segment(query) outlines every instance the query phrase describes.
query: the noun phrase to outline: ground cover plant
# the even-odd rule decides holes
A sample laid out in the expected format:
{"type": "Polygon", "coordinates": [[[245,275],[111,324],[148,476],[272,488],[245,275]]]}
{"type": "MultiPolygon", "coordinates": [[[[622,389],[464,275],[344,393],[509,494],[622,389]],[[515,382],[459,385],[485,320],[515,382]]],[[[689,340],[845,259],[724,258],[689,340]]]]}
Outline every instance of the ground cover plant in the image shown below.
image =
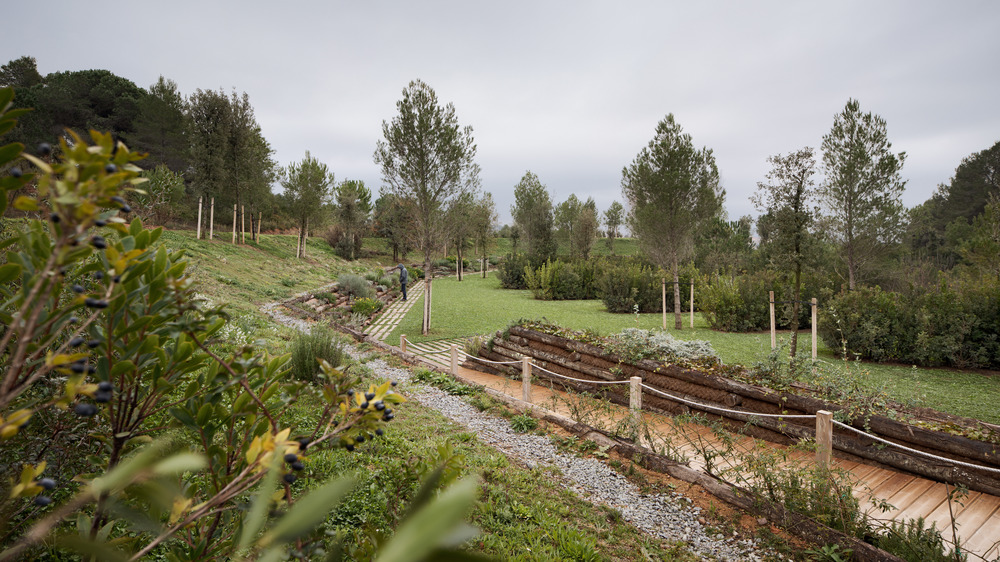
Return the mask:
{"type": "MultiPolygon", "coordinates": [[[[568,329],[587,330],[606,335],[620,332],[626,328],[662,330],[662,315],[658,313],[619,315],[607,313],[601,301],[537,301],[528,290],[501,290],[499,281],[492,274],[486,279],[469,276],[460,283],[451,278],[438,279],[432,304],[435,324],[428,336],[420,336],[419,306],[415,306],[385,341],[398,345],[399,335],[405,333],[410,341],[427,341],[436,339],[465,337],[475,334],[494,334],[518,319],[543,319],[568,329]]],[[[857,377],[859,383],[873,391],[881,391],[899,403],[926,407],[949,413],[978,419],[991,423],[1000,423],[1000,414],[993,403],[1000,390],[1000,378],[989,373],[948,369],[930,369],[899,365],[846,362],[819,341],[819,359],[833,367],[863,370],[865,375],[857,377]]],[[[708,341],[724,363],[751,366],[766,359],[771,352],[769,333],[738,333],[720,332],[710,329],[701,314],[695,314],[695,329],[688,329],[686,316],[684,329],[676,330],[668,323],[668,332],[677,339],[708,341]]],[[[800,349],[810,349],[810,334],[802,333],[799,339],[800,349]]]]}

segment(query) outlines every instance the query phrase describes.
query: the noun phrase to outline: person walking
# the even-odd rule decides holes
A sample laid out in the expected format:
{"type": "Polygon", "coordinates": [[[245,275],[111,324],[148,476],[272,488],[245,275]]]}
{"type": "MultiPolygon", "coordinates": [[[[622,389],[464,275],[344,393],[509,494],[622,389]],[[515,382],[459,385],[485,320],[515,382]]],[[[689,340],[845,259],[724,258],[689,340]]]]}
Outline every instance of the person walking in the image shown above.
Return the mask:
{"type": "Polygon", "coordinates": [[[407,291],[408,273],[406,268],[400,263],[397,267],[400,271],[399,277],[401,288],[402,293],[403,301],[407,301],[407,291]]]}

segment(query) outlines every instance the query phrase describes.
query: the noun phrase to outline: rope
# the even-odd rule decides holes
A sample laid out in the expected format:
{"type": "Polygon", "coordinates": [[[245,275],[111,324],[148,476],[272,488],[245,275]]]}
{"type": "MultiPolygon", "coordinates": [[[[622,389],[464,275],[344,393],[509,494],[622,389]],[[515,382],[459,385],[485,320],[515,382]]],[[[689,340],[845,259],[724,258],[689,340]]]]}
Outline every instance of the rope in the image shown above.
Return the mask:
{"type": "Polygon", "coordinates": [[[628,384],[630,381],[599,381],[579,379],[574,378],[559,374],[532,363],[533,367],[561,378],[577,382],[593,384],[628,384]]]}
{"type": "Polygon", "coordinates": [[[907,447],[891,441],[887,440],[857,429],[849,425],[833,420],[834,424],[865,436],[879,442],[896,447],[903,450],[947,463],[964,467],[996,473],[1000,473],[1000,469],[973,464],[942,457],[918,450],[907,447]]]}
{"type": "Polygon", "coordinates": [[[471,355],[467,353],[463,352],[458,352],[469,358],[477,360],[486,363],[500,365],[511,365],[520,364],[522,361],[515,361],[501,362],[489,360],[478,356],[471,355]]]}
{"type": "Polygon", "coordinates": [[[816,415],[791,415],[771,414],[755,413],[728,409],[714,406],[674,396],[644,384],[641,384],[642,388],[676,401],[715,411],[743,415],[751,417],[764,417],[790,419],[811,419],[816,417],[816,415]]]}

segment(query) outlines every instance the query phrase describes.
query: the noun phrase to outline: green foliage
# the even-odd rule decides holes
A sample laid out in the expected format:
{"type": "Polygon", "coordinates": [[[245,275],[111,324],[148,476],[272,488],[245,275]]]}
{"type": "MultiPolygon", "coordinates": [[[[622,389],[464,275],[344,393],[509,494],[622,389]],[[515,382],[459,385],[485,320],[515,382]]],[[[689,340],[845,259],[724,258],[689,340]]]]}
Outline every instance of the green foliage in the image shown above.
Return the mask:
{"type": "Polygon", "coordinates": [[[538,422],[536,418],[526,413],[515,415],[510,419],[511,428],[518,433],[526,433],[534,430],[538,428],[538,422]]]}
{"type": "Polygon", "coordinates": [[[951,365],[958,367],[997,368],[1000,364],[1000,282],[984,280],[980,282],[958,282],[953,286],[944,282],[925,291],[913,289],[904,293],[884,291],[878,288],[864,288],[835,296],[822,310],[819,323],[820,335],[831,348],[844,350],[852,355],[877,361],[895,361],[927,366],[951,365]]]}
{"type": "Polygon", "coordinates": [[[547,189],[535,174],[528,170],[514,188],[515,203],[511,209],[511,214],[525,254],[532,263],[536,265],[555,257],[557,246],[554,236],[554,218],[553,205],[547,189]]]}
{"type": "Polygon", "coordinates": [[[338,281],[340,292],[355,298],[375,298],[375,292],[370,282],[363,277],[356,274],[348,273],[343,273],[338,277],[338,281]]]}
{"type": "Polygon", "coordinates": [[[351,308],[352,313],[361,314],[367,316],[371,316],[379,311],[383,308],[384,303],[378,299],[363,297],[354,301],[351,308]]]}
{"type": "Polygon", "coordinates": [[[639,312],[656,312],[662,310],[662,285],[663,273],[637,260],[602,261],[599,285],[601,298],[608,311],[614,313],[633,313],[637,305],[639,312]]]}
{"type": "Polygon", "coordinates": [[[177,214],[185,192],[184,178],[180,174],[176,174],[164,165],[160,165],[154,169],[143,172],[143,176],[148,180],[142,186],[142,190],[134,193],[130,198],[133,203],[133,209],[137,216],[143,220],[162,225],[173,219],[177,214]]]}
{"type": "Polygon", "coordinates": [[[597,285],[596,281],[598,266],[594,260],[584,260],[572,262],[557,261],[547,261],[536,269],[526,269],[524,278],[526,284],[536,299],[543,300],[569,300],[592,299],[596,297],[597,291],[597,285]]]}
{"type": "Polygon", "coordinates": [[[451,376],[447,374],[427,369],[418,369],[413,376],[413,380],[434,386],[442,390],[451,395],[460,396],[474,394],[476,391],[474,387],[467,385],[456,380],[451,376]]]}
{"type": "Polygon", "coordinates": [[[909,562],[961,562],[969,559],[965,553],[957,557],[945,544],[940,531],[933,525],[926,527],[924,519],[921,517],[916,519],[909,519],[905,521],[891,521],[884,533],[878,537],[877,546],[909,562]]]}
{"type": "Polygon", "coordinates": [[[843,549],[837,544],[829,544],[805,550],[805,554],[809,555],[811,560],[815,562],[848,562],[852,560],[853,552],[851,549],[843,549]]]}
{"type": "Polygon", "coordinates": [[[630,362],[635,362],[641,359],[651,359],[664,362],[697,362],[718,363],[718,357],[709,342],[700,340],[685,341],[676,339],[666,332],[654,332],[631,328],[627,328],[620,333],[609,338],[607,350],[630,362]]]}
{"type": "Polygon", "coordinates": [[[505,256],[497,265],[497,275],[500,280],[501,286],[506,289],[527,289],[526,272],[530,266],[530,262],[526,254],[520,253],[512,253],[505,256]]]}
{"type": "Polygon", "coordinates": [[[769,316],[768,291],[774,287],[775,277],[772,273],[761,273],[734,277],[718,276],[709,284],[700,285],[699,300],[701,309],[711,327],[717,330],[736,332],[748,332],[768,329],[770,324],[769,316]]]}
{"type": "Polygon", "coordinates": [[[345,365],[347,358],[342,342],[333,330],[316,324],[309,333],[297,333],[290,345],[290,375],[297,380],[319,383],[322,370],[317,360],[321,359],[332,365],[345,365]]]}

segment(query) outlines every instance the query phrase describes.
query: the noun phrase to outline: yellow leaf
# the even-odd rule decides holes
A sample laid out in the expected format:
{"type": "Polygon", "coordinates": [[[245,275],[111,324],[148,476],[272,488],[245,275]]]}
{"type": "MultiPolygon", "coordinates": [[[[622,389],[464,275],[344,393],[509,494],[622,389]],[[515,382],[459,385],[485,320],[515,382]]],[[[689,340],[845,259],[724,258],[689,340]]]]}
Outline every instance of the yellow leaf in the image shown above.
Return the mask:
{"type": "Polygon", "coordinates": [[[182,515],[188,511],[194,499],[189,498],[179,497],[174,500],[169,520],[169,524],[174,524],[181,519],[182,515]]]}

